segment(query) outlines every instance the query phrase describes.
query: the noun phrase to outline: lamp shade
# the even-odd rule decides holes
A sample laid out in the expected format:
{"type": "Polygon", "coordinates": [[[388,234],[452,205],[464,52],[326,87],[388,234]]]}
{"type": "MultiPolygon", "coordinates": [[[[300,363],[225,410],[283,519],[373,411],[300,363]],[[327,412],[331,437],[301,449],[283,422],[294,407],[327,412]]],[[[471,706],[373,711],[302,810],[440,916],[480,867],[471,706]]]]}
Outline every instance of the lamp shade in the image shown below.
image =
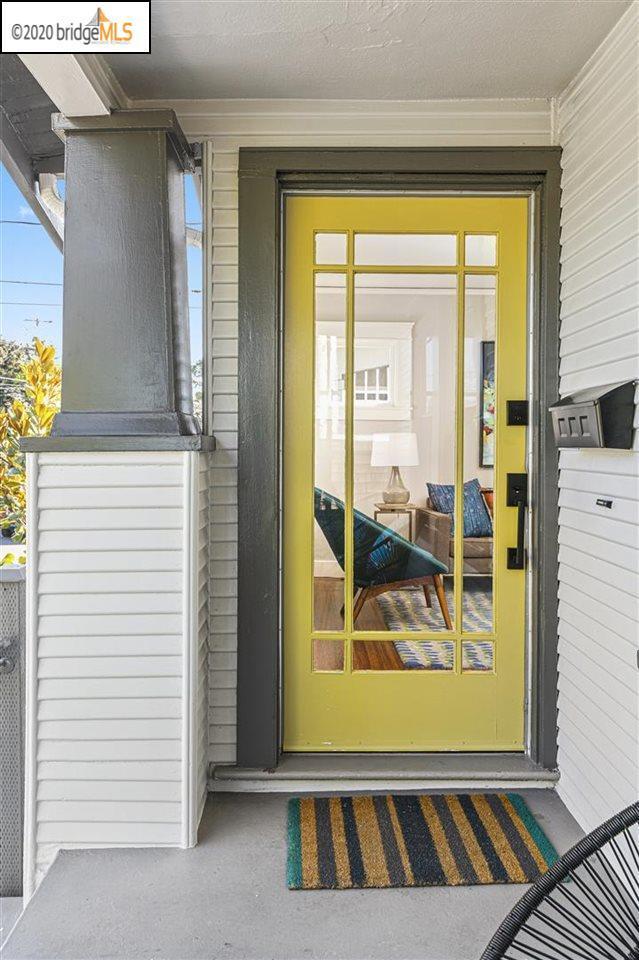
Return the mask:
{"type": "Polygon", "coordinates": [[[419,462],[417,439],[416,433],[375,433],[372,438],[371,466],[417,466],[419,462]]]}

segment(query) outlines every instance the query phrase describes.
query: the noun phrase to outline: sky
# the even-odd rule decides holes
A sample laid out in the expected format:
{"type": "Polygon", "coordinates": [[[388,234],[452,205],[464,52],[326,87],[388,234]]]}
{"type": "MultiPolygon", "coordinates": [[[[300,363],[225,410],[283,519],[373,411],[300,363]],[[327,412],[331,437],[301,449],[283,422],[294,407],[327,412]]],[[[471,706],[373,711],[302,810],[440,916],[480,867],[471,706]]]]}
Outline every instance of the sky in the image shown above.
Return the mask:
{"type": "MultiPolygon", "coordinates": [[[[0,334],[7,339],[29,343],[35,334],[45,342],[55,345],[57,355],[61,358],[62,336],[62,304],[63,258],[2,165],[0,169],[0,322],[0,334]]],[[[202,358],[202,250],[189,246],[187,250],[191,331],[191,358],[194,363],[202,358]]],[[[200,208],[192,177],[185,177],[186,217],[188,225],[201,229],[202,221],[200,208]]]]}

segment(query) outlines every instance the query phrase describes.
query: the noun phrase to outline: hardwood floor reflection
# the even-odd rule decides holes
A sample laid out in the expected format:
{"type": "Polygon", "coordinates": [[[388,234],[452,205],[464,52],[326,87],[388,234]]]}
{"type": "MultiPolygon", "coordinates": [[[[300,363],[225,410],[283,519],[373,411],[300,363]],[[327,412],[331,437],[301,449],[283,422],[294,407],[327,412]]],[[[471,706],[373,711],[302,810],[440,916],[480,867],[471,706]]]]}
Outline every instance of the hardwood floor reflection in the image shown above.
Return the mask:
{"type": "MultiPolygon", "coordinates": [[[[315,578],[315,628],[319,630],[343,630],[343,620],[340,612],[343,602],[343,580],[330,578],[315,578]]],[[[353,644],[353,670],[401,670],[405,669],[393,643],[389,641],[367,642],[356,640],[353,644]]],[[[342,644],[317,639],[314,644],[314,669],[325,670],[342,670],[342,644]]],[[[358,618],[357,625],[358,629],[369,631],[385,631],[387,627],[376,599],[371,599],[364,606],[358,618]]]]}
{"type": "MultiPolygon", "coordinates": [[[[343,620],[341,611],[344,601],[344,580],[333,578],[319,578],[314,579],[315,589],[315,630],[343,630],[343,620]]],[[[357,626],[358,630],[375,631],[386,631],[387,627],[376,599],[372,599],[365,604],[357,620],[357,626]]]]}
{"type": "Polygon", "coordinates": [[[389,641],[366,642],[357,640],[353,644],[353,670],[369,670],[395,671],[406,669],[393,643],[389,641]]]}

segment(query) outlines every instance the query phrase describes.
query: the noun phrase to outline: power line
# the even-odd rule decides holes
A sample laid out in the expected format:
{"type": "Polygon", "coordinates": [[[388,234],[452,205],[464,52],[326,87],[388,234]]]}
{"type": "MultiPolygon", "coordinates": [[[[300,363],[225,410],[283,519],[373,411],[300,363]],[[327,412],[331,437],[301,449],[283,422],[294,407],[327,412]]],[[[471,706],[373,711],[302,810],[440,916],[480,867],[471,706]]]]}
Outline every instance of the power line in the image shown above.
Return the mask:
{"type": "Polygon", "coordinates": [[[47,282],[43,281],[21,280],[14,280],[0,279],[1,283],[13,284],[22,285],[39,285],[56,286],[61,287],[64,285],[60,282],[47,282]]]}
{"type": "Polygon", "coordinates": [[[5,219],[1,219],[0,223],[5,224],[11,224],[30,225],[42,227],[43,226],[39,221],[17,220],[5,219]]]}
{"type": "MultiPolygon", "coordinates": [[[[5,305],[18,306],[36,306],[41,307],[41,306],[62,308],[63,304],[58,303],[38,302],[18,301],[20,302],[8,301],[0,301],[0,305],[5,306],[5,305]]],[[[189,305],[191,309],[201,309],[201,303],[189,305]]]]}
{"type": "MultiPolygon", "coordinates": [[[[0,279],[0,283],[3,283],[17,285],[41,285],[61,287],[64,285],[58,282],[33,281],[27,280],[10,280],[0,279]]],[[[201,294],[202,290],[198,288],[191,288],[189,292],[195,294],[201,294]]]]}

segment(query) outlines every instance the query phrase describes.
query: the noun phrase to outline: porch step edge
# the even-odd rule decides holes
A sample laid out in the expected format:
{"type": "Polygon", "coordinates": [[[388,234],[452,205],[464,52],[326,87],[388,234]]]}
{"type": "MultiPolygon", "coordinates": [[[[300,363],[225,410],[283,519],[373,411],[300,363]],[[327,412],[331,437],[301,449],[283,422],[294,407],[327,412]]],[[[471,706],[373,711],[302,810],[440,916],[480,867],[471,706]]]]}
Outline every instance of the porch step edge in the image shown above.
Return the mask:
{"type": "Polygon", "coordinates": [[[437,755],[426,758],[395,757],[393,763],[383,757],[316,757],[306,756],[285,757],[275,770],[263,770],[227,765],[216,765],[211,772],[208,789],[213,792],[317,792],[371,791],[449,789],[512,789],[553,788],[559,778],[558,771],[544,769],[525,757],[509,755],[496,756],[478,755],[463,758],[437,755]]]}
{"type": "Polygon", "coordinates": [[[433,778],[427,779],[411,778],[389,779],[345,778],[291,779],[244,778],[226,779],[215,777],[209,781],[209,793],[252,793],[331,794],[356,793],[423,792],[448,790],[456,792],[467,790],[500,791],[511,791],[537,789],[554,789],[558,779],[556,774],[536,778],[487,778],[483,777],[465,778],[433,778]]]}

